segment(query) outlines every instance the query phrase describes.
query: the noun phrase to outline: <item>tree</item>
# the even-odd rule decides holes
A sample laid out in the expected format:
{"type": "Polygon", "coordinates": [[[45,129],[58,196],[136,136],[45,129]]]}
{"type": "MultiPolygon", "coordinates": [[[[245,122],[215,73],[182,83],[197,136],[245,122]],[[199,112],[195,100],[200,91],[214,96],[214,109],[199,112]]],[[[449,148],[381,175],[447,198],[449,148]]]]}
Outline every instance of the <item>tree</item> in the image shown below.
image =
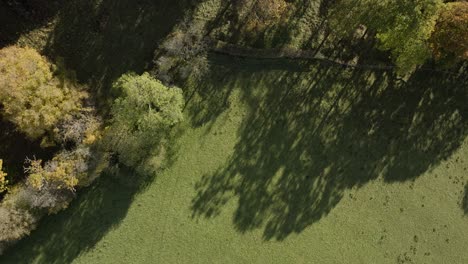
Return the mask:
{"type": "Polygon", "coordinates": [[[468,2],[454,2],[450,3],[447,3],[447,7],[441,14],[438,20],[430,40],[433,53],[436,59],[440,60],[443,59],[447,59],[451,61],[468,60],[468,2]]]}
{"type": "Polygon", "coordinates": [[[335,7],[332,17],[332,26],[336,29],[346,32],[351,32],[355,30],[358,25],[364,25],[371,31],[376,33],[376,37],[379,41],[379,49],[390,51],[393,60],[397,67],[399,73],[404,74],[412,71],[419,65],[425,62],[430,56],[429,39],[434,29],[435,24],[440,12],[444,6],[442,0],[416,0],[412,1],[402,0],[341,0],[335,7]]]}
{"type": "Polygon", "coordinates": [[[30,48],[20,48],[15,46],[11,46],[0,50],[0,104],[3,105],[3,116],[8,120],[16,125],[18,129],[32,139],[36,139],[42,136],[47,132],[53,129],[60,120],[69,119],[73,113],[81,109],[81,100],[86,97],[86,93],[77,89],[69,82],[53,75],[51,69],[52,65],[48,63],[46,59],[30,48]]]}
{"type": "Polygon", "coordinates": [[[111,123],[106,132],[106,144],[110,150],[118,156],[118,161],[126,166],[138,169],[141,164],[147,159],[154,155],[160,154],[168,138],[171,127],[182,121],[183,117],[182,110],[184,102],[182,92],[179,88],[169,88],[165,86],[159,81],[153,78],[147,73],[140,76],[132,74],[125,74],[114,83],[113,87],[120,95],[115,101],[112,107],[111,112],[112,116],[111,123]]]}

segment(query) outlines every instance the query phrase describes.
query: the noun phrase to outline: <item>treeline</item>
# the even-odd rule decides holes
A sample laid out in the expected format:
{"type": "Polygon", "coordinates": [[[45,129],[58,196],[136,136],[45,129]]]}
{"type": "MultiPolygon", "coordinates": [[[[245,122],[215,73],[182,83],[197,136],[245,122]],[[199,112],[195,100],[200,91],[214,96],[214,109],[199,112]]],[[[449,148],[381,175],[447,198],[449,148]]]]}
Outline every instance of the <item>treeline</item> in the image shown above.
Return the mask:
{"type": "MultiPolygon", "coordinates": [[[[173,83],[191,77],[199,78],[210,68],[206,58],[208,52],[216,49],[216,43],[220,42],[239,47],[260,49],[277,50],[293,53],[327,51],[330,57],[354,44],[344,43],[362,43],[362,40],[372,43],[380,50],[389,54],[389,63],[393,63],[399,75],[408,75],[430,60],[441,67],[452,67],[468,59],[468,2],[464,1],[422,0],[411,1],[399,0],[353,0],[319,1],[321,4],[306,0],[286,1],[282,0],[260,1],[249,0],[235,1],[206,0],[183,20],[156,50],[154,73],[166,83],[173,83]],[[306,30],[316,32],[304,38],[309,39],[299,41],[301,32],[306,30]],[[217,12],[213,11],[214,6],[220,6],[217,12]],[[299,32],[285,32],[286,29],[299,32]]],[[[358,45],[353,49],[371,49],[370,45],[358,45]]],[[[347,57],[353,58],[356,54],[347,54],[338,60],[346,61],[347,57]]]]}
{"type": "Polygon", "coordinates": [[[76,194],[76,190],[90,184],[105,170],[116,174],[122,165],[140,175],[154,173],[162,164],[169,140],[171,128],[182,120],[183,95],[180,89],[167,87],[148,75],[126,74],[116,81],[112,89],[116,97],[111,110],[111,117],[105,122],[99,117],[86,88],[76,82],[73,74],[60,65],[55,65],[32,49],[12,46],[0,50],[0,114],[4,121],[13,123],[18,131],[31,140],[39,140],[43,147],[54,146],[58,149],[50,160],[35,159],[33,152],[24,160],[24,175],[11,175],[6,173],[0,156],[0,191],[4,196],[0,206],[0,253],[8,246],[31,232],[42,216],[55,213],[67,207],[76,194]]]}

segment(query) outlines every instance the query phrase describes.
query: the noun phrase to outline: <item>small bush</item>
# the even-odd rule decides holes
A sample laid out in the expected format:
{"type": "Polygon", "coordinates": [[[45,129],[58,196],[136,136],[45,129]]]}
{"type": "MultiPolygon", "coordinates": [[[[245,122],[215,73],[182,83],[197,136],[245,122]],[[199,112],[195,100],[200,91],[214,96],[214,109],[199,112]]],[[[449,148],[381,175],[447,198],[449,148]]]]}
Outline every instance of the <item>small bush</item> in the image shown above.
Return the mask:
{"type": "Polygon", "coordinates": [[[0,209],[0,242],[13,242],[30,233],[31,230],[35,227],[37,220],[33,214],[28,211],[15,209],[2,206],[0,209]]]}

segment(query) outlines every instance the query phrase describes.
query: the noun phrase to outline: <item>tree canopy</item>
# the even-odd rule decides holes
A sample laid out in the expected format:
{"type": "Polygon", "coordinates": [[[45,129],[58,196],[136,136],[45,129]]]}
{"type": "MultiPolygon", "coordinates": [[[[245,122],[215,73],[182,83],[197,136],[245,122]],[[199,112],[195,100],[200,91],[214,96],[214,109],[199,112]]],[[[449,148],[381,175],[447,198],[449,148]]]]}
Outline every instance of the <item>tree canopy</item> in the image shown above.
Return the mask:
{"type": "Polygon", "coordinates": [[[81,100],[86,97],[86,93],[78,90],[67,82],[53,75],[51,69],[52,65],[34,49],[11,46],[0,50],[0,104],[3,105],[3,116],[9,121],[15,124],[19,130],[27,135],[30,139],[37,139],[43,135],[48,131],[52,130],[59,121],[70,118],[73,113],[78,111],[81,107],[81,100]]]}
{"type": "Polygon", "coordinates": [[[181,89],[177,88],[169,88],[165,86],[159,81],[153,78],[147,73],[140,76],[132,73],[124,75],[116,81],[113,87],[120,95],[115,101],[111,110],[112,117],[111,124],[107,130],[107,144],[113,152],[117,154],[120,163],[130,167],[137,167],[147,158],[152,155],[161,151],[161,147],[167,138],[171,127],[183,120],[182,110],[184,102],[181,89]]]}

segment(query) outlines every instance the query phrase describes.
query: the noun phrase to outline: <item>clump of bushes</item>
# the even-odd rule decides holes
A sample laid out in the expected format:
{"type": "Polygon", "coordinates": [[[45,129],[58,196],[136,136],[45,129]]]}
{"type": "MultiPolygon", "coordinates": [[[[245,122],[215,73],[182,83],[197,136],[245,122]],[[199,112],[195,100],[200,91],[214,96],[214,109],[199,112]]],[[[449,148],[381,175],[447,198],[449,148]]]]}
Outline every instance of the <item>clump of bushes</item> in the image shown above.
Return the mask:
{"type": "MultiPolygon", "coordinates": [[[[43,144],[59,146],[59,150],[50,161],[26,158],[25,172],[26,180],[8,188],[8,192],[0,205],[0,253],[8,245],[28,234],[34,228],[36,223],[43,215],[54,213],[66,208],[75,195],[77,187],[89,185],[100,173],[107,163],[107,155],[99,152],[96,143],[100,139],[102,123],[96,114],[93,107],[84,105],[84,99],[88,98],[87,93],[75,82],[31,48],[21,48],[13,46],[0,50],[0,103],[3,107],[0,113],[6,120],[12,123],[31,140],[42,139],[43,144]]],[[[5,174],[0,171],[0,187],[3,192],[6,188],[5,174]]]]}
{"type": "MultiPolygon", "coordinates": [[[[113,87],[117,97],[111,110],[112,117],[107,128],[103,130],[102,123],[91,106],[85,106],[83,99],[88,98],[87,93],[72,81],[55,71],[56,67],[31,48],[9,47],[0,51],[0,103],[4,106],[1,113],[3,117],[12,123],[30,139],[43,138],[44,143],[51,144],[60,147],[51,160],[45,161],[33,158],[26,158],[25,171],[26,176],[25,180],[9,188],[0,206],[0,253],[8,246],[26,235],[31,231],[42,216],[55,213],[67,207],[75,195],[77,188],[89,185],[108,165],[108,157],[111,155],[116,158],[114,169],[121,165],[132,169],[140,174],[152,173],[161,166],[168,148],[171,137],[171,128],[182,121],[183,117],[182,111],[184,103],[182,92],[179,88],[169,88],[146,73],[140,76],[132,73],[124,75],[116,81],[113,87]]],[[[1,172],[1,159],[0,161],[0,191],[6,189],[5,173],[1,172]]]]}
{"type": "Polygon", "coordinates": [[[30,231],[34,229],[38,221],[38,217],[28,210],[24,210],[5,206],[0,206],[0,255],[7,246],[15,242],[30,233],[30,231]]]}
{"type": "Polygon", "coordinates": [[[197,21],[190,21],[187,19],[180,24],[176,30],[170,35],[166,39],[160,46],[155,55],[154,63],[156,67],[155,74],[164,84],[169,85],[173,84],[176,80],[186,80],[189,76],[196,79],[204,75],[207,71],[209,66],[207,57],[207,53],[210,42],[206,35],[205,25],[197,21]]]}

